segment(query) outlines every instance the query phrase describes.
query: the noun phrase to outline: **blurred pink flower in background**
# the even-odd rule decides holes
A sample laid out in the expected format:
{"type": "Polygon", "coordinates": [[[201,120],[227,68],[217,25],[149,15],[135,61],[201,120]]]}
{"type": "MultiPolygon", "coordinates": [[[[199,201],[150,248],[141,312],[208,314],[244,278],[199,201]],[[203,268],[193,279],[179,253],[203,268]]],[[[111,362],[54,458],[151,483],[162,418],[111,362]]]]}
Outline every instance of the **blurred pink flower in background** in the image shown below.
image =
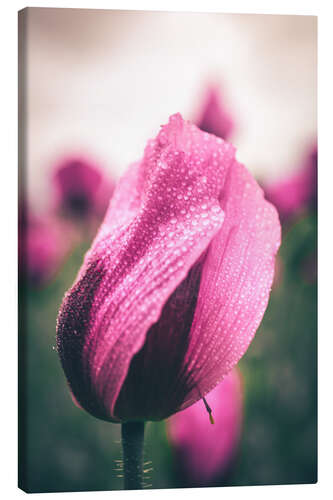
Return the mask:
{"type": "Polygon", "coordinates": [[[70,240],[67,226],[65,226],[55,218],[50,216],[42,217],[29,213],[25,210],[20,210],[18,249],[19,255],[19,268],[20,278],[32,285],[38,287],[45,285],[55,274],[59,270],[70,247],[70,240]]]}
{"type": "Polygon", "coordinates": [[[167,427],[169,439],[173,447],[177,461],[177,465],[185,475],[189,486],[207,486],[215,479],[219,479],[224,476],[236,455],[241,433],[243,405],[243,391],[241,375],[238,369],[234,368],[219,385],[207,395],[207,402],[213,411],[214,425],[210,424],[203,402],[199,401],[190,407],[172,416],[167,422],[167,427]]]}
{"type": "Polygon", "coordinates": [[[269,201],[275,205],[282,220],[286,220],[299,213],[305,208],[316,202],[317,198],[317,146],[315,146],[307,154],[301,166],[296,171],[286,178],[271,184],[267,184],[264,188],[266,197],[269,201]]]}
{"type": "Polygon", "coordinates": [[[54,206],[57,212],[76,221],[84,221],[89,222],[94,218],[102,219],[104,215],[114,189],[114,183],[106,175],[101,168],[86,158],[72,157],[62,161],[54,170],[53,183],[55,194],[54,206]]]}
{"type": "Polygon", "coordinates": [[[135,420],[160,420],[195,403],[213,389],[231,370],[247,350],[266,309],[273,278],[275,257],[280,243],[280,226],[276,209],[264,199],[263,192],[249,172],[235,160],[235,148],[218,137],[204,132],[177,114],[170,117],[169,123],[163,126],[155,139],[148,141],[143,158],[131,166],[119,181],[104,220],[72,287],[66,294],[59,313],[57,327],[57,349],[71,390],[80,406],[98,418],[117,422],[135,420]]]}
{"type": "Polygon", "coordinates": [[[212,85],[207,89],[200,113],[196,121],[196,125],[203,131],[213,134],[226,140],[229,138],[234,129],[234,124],[230,114],[225,107],[221,95],[219,87],[212,85]]]}

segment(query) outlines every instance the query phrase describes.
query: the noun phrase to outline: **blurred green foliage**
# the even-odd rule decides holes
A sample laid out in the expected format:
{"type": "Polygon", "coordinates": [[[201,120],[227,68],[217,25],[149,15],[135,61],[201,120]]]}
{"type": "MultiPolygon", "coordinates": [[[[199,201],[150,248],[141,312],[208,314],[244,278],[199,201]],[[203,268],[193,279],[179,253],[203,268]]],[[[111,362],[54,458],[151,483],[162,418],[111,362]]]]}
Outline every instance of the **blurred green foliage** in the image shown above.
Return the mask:
{"type": "MultiPolygon", "coordinates": [[[[239,364],[244,379],[245,405],[242,439],[236,460],[226,477],[215,485],[249,485],[303,483],[315,482],[317,477],[317,300],[316,263],[317,231],[315,214],[306,214],[284,230],[277,283],[274,286],[266,315],[248,351],[239,364]]],[[[99,421],[73,405],[57,354],[54,349],[56,317],[64,293],[71,285],[81,264],[87,244],[75,249],[55,279],[45,288],[38,290],[28,288],[19,290],[20,380],[19,425],[20,429],[19,460],[20,486],[28,492],[49,492],[122,489],[120,426],[99,421]]],[[[147,424],[145,450],[145,487],[162,488],[185,486],[177,471],[177,464],[167,439],[164,422],[147,424]]]]}

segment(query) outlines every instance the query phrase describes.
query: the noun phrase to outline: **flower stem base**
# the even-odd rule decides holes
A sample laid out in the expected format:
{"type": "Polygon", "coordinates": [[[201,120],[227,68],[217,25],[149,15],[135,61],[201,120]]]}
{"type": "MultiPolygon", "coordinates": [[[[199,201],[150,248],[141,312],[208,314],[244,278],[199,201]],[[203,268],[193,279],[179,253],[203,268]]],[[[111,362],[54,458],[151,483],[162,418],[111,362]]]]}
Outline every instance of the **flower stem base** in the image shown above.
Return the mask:
{"type": "Polygon", "coordinates": [[[131,422],[123,423],[121,431],[124,467],[124,489],[129,490],[142,489],[143,471],[143,454],[144,432],[144,422],[138,422],[131,422]]]}

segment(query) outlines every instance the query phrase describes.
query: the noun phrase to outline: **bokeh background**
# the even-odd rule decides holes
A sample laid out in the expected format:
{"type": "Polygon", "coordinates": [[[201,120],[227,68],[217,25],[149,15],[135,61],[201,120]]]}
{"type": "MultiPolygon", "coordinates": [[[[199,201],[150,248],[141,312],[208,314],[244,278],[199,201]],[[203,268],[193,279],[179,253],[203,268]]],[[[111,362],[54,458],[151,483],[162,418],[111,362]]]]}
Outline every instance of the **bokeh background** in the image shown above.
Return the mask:
{"type": "MultiPolygon", "coordinates": [[[[111,186],[129,164],[141,157],[147,139],[154,136],[172,113],[180,111],[185,118],[195,120],[201,108],[207,87],[214,83],[235,125],[230,140],[237,148],[237,158],[248,167],[265,188],[296,173],[316,141],[316,61],[317,47],[316,18],[305,16],[248,15],[80,10],[29,8],[22,13],[20,19],[21,107],[20,215],[22,226],[34,227],[31,248],[26,233],[20,258],[21,270],[28,268],[25,255],[36,247],[42,256],[36,263],[52,261],[52,272],[44,276],[26,273],[19,283],[20,317],[20,481],[30,492],[122,489],[120,426],[99,421],[77,408],[71,400],[55,348],[56,317],[64,293],[71,285],[102,217],[99,211],[88,221],[60,209],[55,192],[54,171],[68,158],[81,157],[96,165],[111,186]],[[48,260],[45,254],[50,246],[62,251],[48,260]],[[54,222],[56,229],[51,236],[46,232],[54,222]]],[[[283,241],[279,255],[277,275],[266,315],[250,348],[239,364],[244,384],[244,412],[241,439],[236,455],[227,473],[215,480],[214,485],[249,485],[302,483],[315,482],[317,473],[317,286],[316,268],[317,224],[316,205],[312,199],[283,223],[283,241]]],[[[167,437],[165,422],[148,424],[145,454],[147,463],[146,486],[157,488],[186,486],[172,446],[167,437]]]]}

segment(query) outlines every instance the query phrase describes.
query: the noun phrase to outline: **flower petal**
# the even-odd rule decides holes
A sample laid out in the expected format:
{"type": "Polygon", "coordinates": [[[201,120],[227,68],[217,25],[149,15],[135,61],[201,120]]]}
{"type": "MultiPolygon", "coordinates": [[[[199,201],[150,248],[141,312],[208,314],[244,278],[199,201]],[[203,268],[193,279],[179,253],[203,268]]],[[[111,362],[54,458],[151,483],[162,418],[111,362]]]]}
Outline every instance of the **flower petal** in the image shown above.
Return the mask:
{"type": "Polygon", "coordinates": [[[239,360],[246,351],[260,323],[266,308],[273,279],[275,255],[280,243],[280,225],[276,209],[264,199],[263,192],[251,175],[242,165],[235,161],[229,173],[221,198],[221,206],[226,215],[223,225],[211,244],[204,262],[197,305],[190,335],[190,340],[179,382],[180,387],[187,386],[187,395],[181,408],[187,407],[209,392],[217,385],[239,360]]]}
{"type": "Polygon", "coordinates": [[[154,140],[149,141],[142,161],[132,166],[119,183],[112,199],[105,219],[91,249],[87,254],[75,284],[65,297],[58,319],[57,344],[62,364],[74,396],[82,407],[97,417],[108,420],[118,420],[114,413],[116,400],[127,373],[132,357],[142,347],[148,330],[159,318],[164,304],[205,250],[221,226],[224,216],[219,200],[229,168],[234,158],[234,148],[215,137],[204,133],[192,125],[183,121],[180,115],[174,115],[154,140]]]}
{"type": "Polygon", "coordinates": [[[183,392],[174,390],[178,380],[179,371],[182,366],[183,360],[187,350],[190,330],[196,306],[200,283],[202,264],[204,259],[204,255],[192,266],[186,277],[171,294],[164,306],[158,321],[149,328],[144,345],[132,360],[128,372],[117,399],[114,412],[121,420],[125,417],[140,420],[159,420],[168,416],[176,411],[183,402],[183,392]]]}

